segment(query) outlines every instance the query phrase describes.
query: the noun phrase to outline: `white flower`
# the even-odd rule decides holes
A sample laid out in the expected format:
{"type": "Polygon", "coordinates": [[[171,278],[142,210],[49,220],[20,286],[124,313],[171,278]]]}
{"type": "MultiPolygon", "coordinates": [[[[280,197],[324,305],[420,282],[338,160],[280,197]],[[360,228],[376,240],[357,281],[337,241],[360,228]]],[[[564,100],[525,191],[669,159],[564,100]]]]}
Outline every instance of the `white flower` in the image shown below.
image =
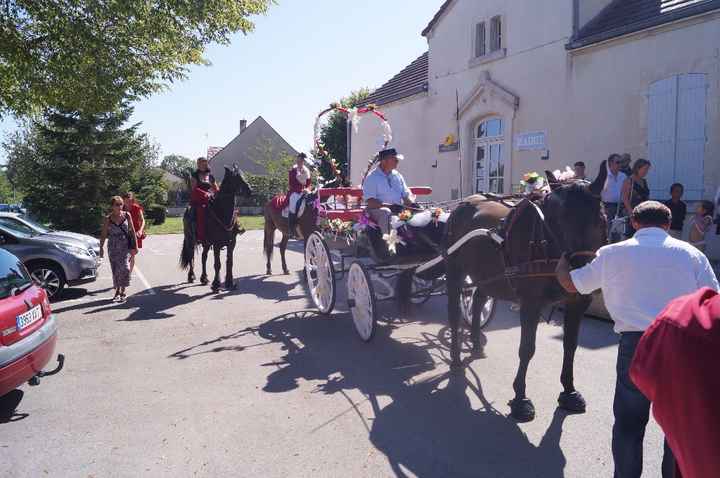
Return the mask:
{"type": "Polygon", "coordinates": [[[386,242],[388,246],[388,250],[393,254],[396,254],[396,249],[398,244],[405,245],[406,243],[402,240],[398,234],[396,229],[392,229],[389,234],[383,234],[383,238],[386,242]]]}
{"type": "Polygon", "coordinates": [[[563,171],[557,170],[553,171],[553,174],[558,181],[566,181],[571,180],[575,178],[575,173],[573,169],[568,166],[567,165],[565,171],[563,171]]]}

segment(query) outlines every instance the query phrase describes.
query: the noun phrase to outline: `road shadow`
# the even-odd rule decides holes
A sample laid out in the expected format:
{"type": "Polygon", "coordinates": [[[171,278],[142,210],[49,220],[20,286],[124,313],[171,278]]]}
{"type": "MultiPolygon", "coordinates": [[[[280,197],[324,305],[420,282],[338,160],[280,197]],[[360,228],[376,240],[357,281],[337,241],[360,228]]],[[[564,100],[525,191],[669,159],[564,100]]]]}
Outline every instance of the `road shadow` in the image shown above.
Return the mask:
{"type": "MultiPolygon", "coordinates": [[[[287,313],[260,325],[256,333],[267,341],[281,344],[284,357],[262,365],[271,369],[263,390],[268,393],[286,393],[298,388],[300,380],[318,382],[315,393],[342,394],[349,404],[348,411],[354,414],[366,429],[373,445],[386,456],[396,476],[436,477],[441,476],[474,477],[563,476],[566,461],[559,443],[566,414],[557,410],[539,446],[532,444],[516,422],[497,411],[490,400],[484,396],[480,380],[469,367],[465,373],[469,378],[451,375],[437,370],[438,364],[444,369],[449,354],[442,338],[428,333],[412,341],[392,339],[388,328],[379,328],[372,343],[364,344],[352,333],[350,320],[322,319],[287,313]],[[349,391],[359,392],[367,398],[359,403],[348,395],[349,391]],[[370,405],[372,416],[368,416],[366,403],[370,405]],[[473,402],[481,406],[474,409],[473,402]]],[[[319,425],[313,432],[331,424],[344,413],[319,425]]],[[[444,328],[439,335],[447,335],[444,328]]]]}
{"type": "Polygon", "coordinates": [[[5,395],[0,397],[0,424],[8,423],[23,420],[30,415],[26,413],[18,413],[17,409],[24,396],[24,392],[22,390],[16,389],[5,395]]]}
{"type": "MultiPolygon", "coordinates": [[[[296,294],[291,294],[298,286],[297,282],[287,282],[273,279],[277,276],[257,275],[251,275],[235,278],[235,284],[236,288],[233,290],[221,290],[213,299],[220,300],[227,296],[238,295],[251,295],[262,299],[274,301],[276,303],[306,298],[305,288],[301,289],[296,294]]],[[[292,277],[292,275],[283,276],[287,278],[292,277]]]]}
{"type": "Polygon", "coordinates": [[[54,309],[55,313],[66,312],[74,310],[83,311],[83,315],[93,315],[111,311],[124,310],[129,311],[129,316],[118,321],[139,321],[165,319],[172,318],[175,314],[167,312],[171,309],[191,303],[214,294],[208,287],[205,294],[189,294],[183,291],[189,289],[194,289],[200,286],[188,284],[178,284],[153,287],[152,293],[147,290],[129,296],[125,302],[121,303],[112,302],[111,297],[106,297],[92,301],[79,303],[54,309]]]}

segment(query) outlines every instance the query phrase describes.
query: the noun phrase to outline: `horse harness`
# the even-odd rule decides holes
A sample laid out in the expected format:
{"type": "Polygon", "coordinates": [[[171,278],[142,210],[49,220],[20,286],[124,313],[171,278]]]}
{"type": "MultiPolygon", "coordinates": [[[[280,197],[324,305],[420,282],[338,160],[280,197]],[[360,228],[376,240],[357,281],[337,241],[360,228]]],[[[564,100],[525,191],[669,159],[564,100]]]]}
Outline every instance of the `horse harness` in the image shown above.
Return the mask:
{"type": "MultiPolygon", "coordinates": [[[[557,278],[555,270],[560,259],[551,257],[549,252],[550,240],[562,251],[561,256],[567,252],[562,242],[549,226],[541,209],[535,202],[527,198],[486,195],[488,201],[496,201],[511,209],[509,214],[502,221],[500,226],[496,228],[486,229],[479,228],[469,232],[446,250],[441,251],[442,257],[420,267],[417,271],[421,272],[437,265],[440,261],[444,261],[466,243],[477,237],[488,237],[497,245],[504,263],[504,273],[472,284],[478,287],[505,280],[513,293],[517,297],[518,283],[522,279],[545,278],[557,278]],[[530,259],[521,262],[515,259],[510,245],[513,234],[513,230],[517,225],[518,220],[529,209],[535,213],[527,215],[532,216],[531,232],[530,239],[527,244],[530,254],[530,259]]],[[[567,254],[569,260],[580,256],[595,257],[597,253],[587,250],[579,250],[567,254]]]]}

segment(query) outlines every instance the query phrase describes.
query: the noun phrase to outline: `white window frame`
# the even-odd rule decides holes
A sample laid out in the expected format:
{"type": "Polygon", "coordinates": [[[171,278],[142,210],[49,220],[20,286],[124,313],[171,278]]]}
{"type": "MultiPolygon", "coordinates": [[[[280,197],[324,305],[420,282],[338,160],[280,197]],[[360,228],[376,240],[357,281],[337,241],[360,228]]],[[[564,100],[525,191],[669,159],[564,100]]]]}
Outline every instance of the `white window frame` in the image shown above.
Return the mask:
{"type": "Polygon", "coordinates": [[[506,154],[505,141],[505,134],[506,122],[503,117],[494,115],[486,117],[477,122],[473,130],[473,168],[473,189],[475,193],[482,192],[489,192],[503,194],[507,188],[507,171],[505,158],[506,154]],[[495,120],[500,121],[501,127],[500,135],[479,138],[477,134],[479,127],[483,124],[495,120]],[[502,166],[503,175],[490,176],[490,153],[492,146],[501,145],[498,161],[498,170],[501,164],[502,166]],[[479,148],[484,148],[484,163],[482,169],[484,173],[484,178],[478,178],[478,159],[477,157],[479,148]],[[495,179],[502,180],[502,187],[497,191],[490,190],[491,181],[495,179]],[[483,182],[482,188],[478,188],[478,180],[483,182]]]}
{"type": "Polygon", "coordinates": [[[504,15],[496,15],[486,19],[480,19],[475,22],[472,29],[473,32],[469,67],[473,67],[500,59],[506,57],[505,38],[506,27],[504,15]],[[481,30],[483,36],[481,44],[479,37],[481,30]],[[481,53],[479,48],[482,43],[483,48],[481,53]]]}

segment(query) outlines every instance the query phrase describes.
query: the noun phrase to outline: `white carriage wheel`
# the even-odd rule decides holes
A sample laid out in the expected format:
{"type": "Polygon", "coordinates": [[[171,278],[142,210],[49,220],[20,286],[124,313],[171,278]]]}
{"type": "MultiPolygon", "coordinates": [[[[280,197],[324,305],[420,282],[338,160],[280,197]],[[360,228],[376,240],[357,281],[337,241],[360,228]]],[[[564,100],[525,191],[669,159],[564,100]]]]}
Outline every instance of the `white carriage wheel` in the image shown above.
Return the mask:
{"type": "MultiPolygon", "coordinates": [[[[472,328],[472,322],[474,314],[479,314],[480,325],[480,329],[484,328],[490,321],[494,314],[496,305],[496,301],[494,297],[485,296],[481,296],[479,290],[474,287],[469,287],[461,291],[460,306],[463,318],[468,328],[472,328]]],[[[471,278],[467,277],[465,282],[468,285],[472,284],[471,278]]]]}
{"type": "Polygon", "coordinates": [[[377,321],[376,316],[376,302],[372,282],[369,274],[367,270],[361,263],[356,261],[351,264],[348,274],[347,285],[348,305],[351,311],[355,328],[361,339],[365,342],[369,342],[374,336],[377,321]]]}
{"type": "Polygon", "coordinates": [[[335,272],[329,249],[320,233],[314,232],[310,236],[306,242],[305,251],[305,268],[307,279],[308,288],[313,302],[321,314],[330,314],[334,308],[336,297],[336,291],[335,272]]]}

